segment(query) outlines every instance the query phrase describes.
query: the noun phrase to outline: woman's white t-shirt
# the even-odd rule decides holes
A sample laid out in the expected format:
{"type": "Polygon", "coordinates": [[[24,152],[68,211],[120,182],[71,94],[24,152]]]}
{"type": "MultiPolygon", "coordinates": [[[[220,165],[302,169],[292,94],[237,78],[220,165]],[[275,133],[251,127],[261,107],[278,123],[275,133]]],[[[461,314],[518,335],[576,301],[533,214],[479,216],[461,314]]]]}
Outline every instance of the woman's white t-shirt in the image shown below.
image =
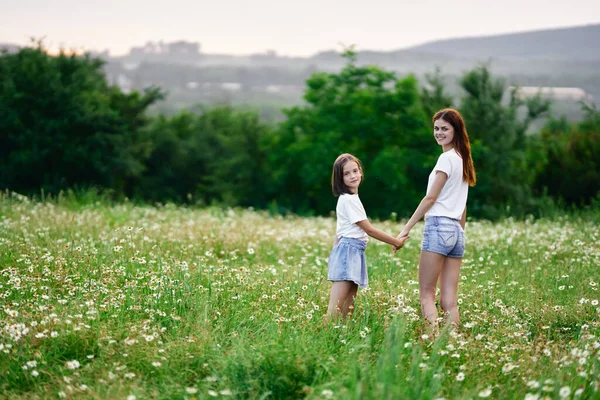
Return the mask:
{"type": "Polygon", "coordinates": [[[463,178],[463,160],[454,148],[441,154],[434,168],[429,176],[427,189],[427,193],[429,193],[437,171],[441,171],[447,174],[447,180],[434,204],[425,216],[443,216],[458,220],[462,217],[466,205],[468,194],[468,184],[463,178]]]}
{"type": "Polygon", "coordinates": [[[367,243],[368,241],[368,236],[365,231],[355,223],[368,219],[364,208],[359,198],[358,194],[343,194],[339,196],[336,208],[337,224],[336,235],[338,239],[342,237],[353,238],[359,239],[367,243]]]}

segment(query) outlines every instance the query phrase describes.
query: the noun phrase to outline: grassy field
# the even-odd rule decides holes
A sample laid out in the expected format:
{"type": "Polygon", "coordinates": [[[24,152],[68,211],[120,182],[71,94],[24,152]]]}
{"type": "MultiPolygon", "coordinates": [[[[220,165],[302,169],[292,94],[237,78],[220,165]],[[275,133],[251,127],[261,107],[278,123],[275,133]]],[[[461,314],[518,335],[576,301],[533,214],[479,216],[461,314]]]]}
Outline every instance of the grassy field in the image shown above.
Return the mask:
{"type": "MultiPolygon", "coordinates": [[[[467,222],[467,245],[459,290],[462,328],[429,338],[421,320],[418,299],[417,268],[423,224],[416,225],[406,247],[393,256],[388,245],[371,240],[367,252],[371,288],[359,291],[356,312],[345,324],[326,324],[323,318],[329,295],[326,263],[334,231],[334,219],[272,216],[251,210],[96,204],[82,205],[67,201],[37,202],[3,196],[0,205],[0,397],[14,399],[59,398],[128,399],[190,399],[195,398],[308,399],[469,399],[600,398],[600,227],[597,213],[537,221],[467,222]]],[[[401,222],[373,221],[376,226],[393,234],[401,231],[401,222]]]]}

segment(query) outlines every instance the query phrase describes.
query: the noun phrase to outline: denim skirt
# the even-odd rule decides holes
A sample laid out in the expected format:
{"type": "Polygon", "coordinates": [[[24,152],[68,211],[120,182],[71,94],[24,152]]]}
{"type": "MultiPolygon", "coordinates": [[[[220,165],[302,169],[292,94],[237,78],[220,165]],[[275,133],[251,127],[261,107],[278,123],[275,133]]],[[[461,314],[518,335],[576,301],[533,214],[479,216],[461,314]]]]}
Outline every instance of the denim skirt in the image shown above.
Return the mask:
{"type": "Polygon", "coordinates": [[[368,287],[368,276],[366,264],[366,258],[364,252],[366,248],[366,243],[359,239],[342,237],[332,250],[328,260],[328,281],[351,281],[363,288],[368,287]]]}
{"type": "Polygon", "coordinates": [[[457,258],[463,258],[465,247],[465,238],[464,231],[457,220],[441,216],[430,216],[425,219],[424,233],[421,250],[441,254],[448,257],[457,258]]]}

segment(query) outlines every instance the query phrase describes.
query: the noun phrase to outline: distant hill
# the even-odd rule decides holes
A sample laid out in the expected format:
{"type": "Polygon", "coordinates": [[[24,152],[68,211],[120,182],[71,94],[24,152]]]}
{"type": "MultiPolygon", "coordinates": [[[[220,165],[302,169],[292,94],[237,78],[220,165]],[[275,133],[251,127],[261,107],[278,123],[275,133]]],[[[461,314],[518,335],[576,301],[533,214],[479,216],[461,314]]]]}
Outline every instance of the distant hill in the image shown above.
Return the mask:
{"type": "MultiPolygon", "coordinates": [[[[274,52],[244,55],[203,53],[201,43],[181,41],[166,43],[159,41],[132,48],[128,55],[112,56],[108,52],[100,53],[90,52],[106,61],[105,70],[108,80],[127,90],[140,90],[154,84],[168,91],[167,101],[175,108],[189,107],[199,103],[261,104],[279,110],[282,106],[301,103],[306,79],[316,71],[338,71],[347,62],[340,55],[340,49],[319,52],[309,57],[296,57],[282,56],[274,52]]],[[[357,64],[374,64],[401,74],[414,74],[420,79],[440,66],[451,96],[458,97],[462,94],[457,78],[485,62],[495,76],[506,78],[508,85],[579,88],[590,98],[597,102],[600,98],[600,24],[582,26],[479,37],[439,40],[413,47],[389,51],[362,50],[358,52],[357,64]]],[[[0,43],[0,48],[16,51],[18,46],[0,43]]],[[[581,107],[573,101],[572,108],[577,110],[581,107]]]]}
{"type": "Polygon", "coordinates": [[[450,54],[454,56],[473,57],[515,58],[546,58],[560,60],[600,60],[600,24],[585,26],[544,30],[480,37],[448,39],[436,41],[413,47],[406,50],[424,53],[450,54]]]}

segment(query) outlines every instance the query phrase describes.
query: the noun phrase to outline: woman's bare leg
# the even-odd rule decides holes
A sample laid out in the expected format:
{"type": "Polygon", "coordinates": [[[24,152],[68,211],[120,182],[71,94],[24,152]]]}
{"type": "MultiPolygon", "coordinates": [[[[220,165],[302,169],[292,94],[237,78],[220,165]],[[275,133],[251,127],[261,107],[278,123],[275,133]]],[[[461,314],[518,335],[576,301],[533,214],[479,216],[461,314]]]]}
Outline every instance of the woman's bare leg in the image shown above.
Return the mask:
{"type": "Polygon", "coordinates": [[[436,288],[439,276],[446,257],[437,253],[422,251],[421,253],[419,265],[419,295],[421,306],[422,315],[430,324],[433,328],[437,325],[438,317],[438,312],[435,302],[436,288]]]}
{"type": "Polygon", "coordinates": [[[449,257],[445,259],[442,269],[440,280],[440,305],[446,315],[449,322],[458,326],[460,321],[457,303],[457,295],[460,270],[462,259],[458,258],[451,258],[449,257]]]}

